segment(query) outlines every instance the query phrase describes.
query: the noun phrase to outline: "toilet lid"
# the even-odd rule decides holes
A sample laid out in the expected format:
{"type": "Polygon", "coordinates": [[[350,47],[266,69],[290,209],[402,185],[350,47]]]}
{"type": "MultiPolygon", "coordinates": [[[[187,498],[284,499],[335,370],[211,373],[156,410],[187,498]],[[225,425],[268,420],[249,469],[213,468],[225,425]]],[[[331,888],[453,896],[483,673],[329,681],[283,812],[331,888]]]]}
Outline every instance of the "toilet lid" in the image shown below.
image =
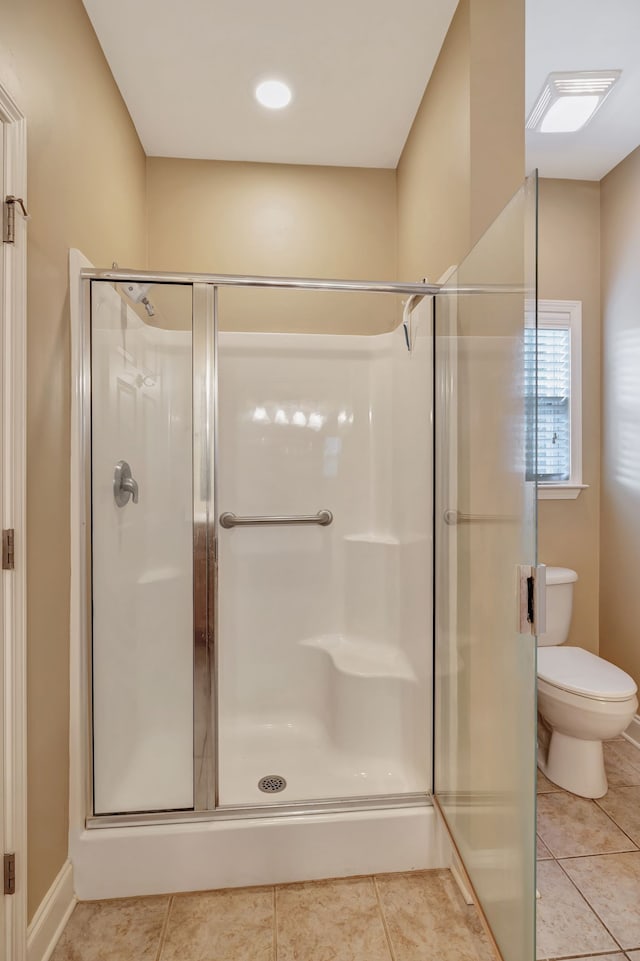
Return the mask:
{"type": "Polygon", "coordinates": [[[608,700],[625,700],[636,693],[637,686],[631,677],[615,665],[587,651],[577,647],[551,646],[538,649],[538,677],[554,686],[570,692],[608,700]]]}

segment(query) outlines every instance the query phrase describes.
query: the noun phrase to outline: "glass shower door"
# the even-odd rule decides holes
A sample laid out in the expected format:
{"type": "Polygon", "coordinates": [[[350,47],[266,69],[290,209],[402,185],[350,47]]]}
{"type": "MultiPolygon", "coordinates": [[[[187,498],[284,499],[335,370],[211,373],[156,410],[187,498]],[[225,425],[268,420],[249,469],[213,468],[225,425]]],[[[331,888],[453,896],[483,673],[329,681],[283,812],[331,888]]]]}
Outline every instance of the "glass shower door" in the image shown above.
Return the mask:
{"type": "Polygon", "coordinates": [[[219,556],[218,685],[219,803],[223,807],[414,795],[422,802],[430,789],[431,593],[432,359],[430,302],[418,304],[412,318],[411,352],[401,325],[402,307],[399,296],[349,291],[221,289],[219,298],[218,533],[219,556]]]}
{"type": "Polygon", "coordinates": [[[436,551],[436,717],[434,795],[504,961],[523,961],[535,957],[535,889],[536,639],[528,615],[527,576],[536,572],[536,490],[532,456],[535,451],[535,390],[524,385],[524,329],[535,326],[535,227],[536,185],[527,182],[436,297],[436,460],[435,523],[436,551]]]}
{"type": "Polygon", "coordinates": [[[193,718],[194,617],[192,456],[193,452],[192,285],[115,284],[94,280],[91,292],[91,508],[93,813],[97,816],[194,808],[193,718]]]}

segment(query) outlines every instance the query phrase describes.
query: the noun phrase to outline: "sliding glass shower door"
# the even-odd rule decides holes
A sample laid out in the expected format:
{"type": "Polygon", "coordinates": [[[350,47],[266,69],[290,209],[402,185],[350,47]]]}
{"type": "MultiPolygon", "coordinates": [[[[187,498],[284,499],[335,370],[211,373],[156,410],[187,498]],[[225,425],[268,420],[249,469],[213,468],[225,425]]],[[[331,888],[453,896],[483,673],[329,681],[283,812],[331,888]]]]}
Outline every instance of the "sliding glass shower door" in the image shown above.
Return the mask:
{"type": "Polygon", "coordinates": [[[527,327],[535,333],[536,186],[531,181],[516,196],[436,297],[436,483],[435,500],[436,580],[435,797],[504,961],[525,961],[535,956],[535,879],[536,645],[533,603],[536,558],[535,385],[525,384],[524,344],[527,327]]]}
{"type": "Polygon", "coordinates": [[[91,507],[93,816],[132,816],[335,802],[425,804],[431,787],[432,583],[432,306],[429,298],[415,306],[409,327],[403,328],[401,294],[342,290],[267,290],[211,283],[116,283],[96,279],[91,282],[91,507]]]}
{"type": "Polygon", "coordinates": [[[431,611],[432,338],[430,302],[418,306],[413,317],[411,352],[401,326],[402,306],[399,296],[346,291],[220,289],[219,296],[218,411],[218,542],[219,546],[218,697],[219,802],[223,806],[289,804],[388,797],[425,802],[430,787],[431,611]]]}

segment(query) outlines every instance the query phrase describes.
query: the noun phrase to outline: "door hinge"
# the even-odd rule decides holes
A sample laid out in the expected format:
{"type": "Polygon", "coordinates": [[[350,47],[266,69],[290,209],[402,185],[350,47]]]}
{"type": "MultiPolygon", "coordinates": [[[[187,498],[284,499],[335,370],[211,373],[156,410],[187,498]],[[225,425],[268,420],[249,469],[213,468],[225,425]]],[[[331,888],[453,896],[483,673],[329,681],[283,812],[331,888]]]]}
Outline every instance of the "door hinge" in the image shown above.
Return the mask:
{"type": "Polygon", "coordinates": [[[526,580],[526,590],[527,594],[526,598],[527,614],[527,623],[533,626],[535,618],[535,611],[534,596],[535,584],[533,576],[528,576],[526,580]]]}
{"type": "Polygon", "coordinates": [[[518,625],[520,634],[531,634],[538,635],[546,631],[546,570],[545,565],[530,566],[525,564],[518,567],[519,584],[518,625]]]}
{"type": "Polygon", "coordinates": [[[15,533],[14,529],[6,529],[2,531],[2,569],[13,571],[15,568],[15,533]]]}
{"type": "Polygon", "coordinates": [[[3,204],[3,243],[8,244],[15,244],[15,209],[17,204],[20,208],[25,219],[30,219],[23,199],[11,195],[7,195],[3,204]]]}
{"type": "Polygon", "coordinates": [[[15,854],[4,854],[4,895],[12,895],[15,893],[16,883],[16,863],[15,854]]]}

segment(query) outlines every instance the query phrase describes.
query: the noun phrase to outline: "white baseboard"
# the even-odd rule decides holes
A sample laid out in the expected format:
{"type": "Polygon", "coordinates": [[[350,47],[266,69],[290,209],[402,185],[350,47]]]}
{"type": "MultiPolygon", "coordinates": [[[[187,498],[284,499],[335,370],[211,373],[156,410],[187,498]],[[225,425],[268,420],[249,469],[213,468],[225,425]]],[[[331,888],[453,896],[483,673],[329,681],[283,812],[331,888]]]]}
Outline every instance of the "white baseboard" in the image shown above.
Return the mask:
{"type": "Polygon", "coordinates": [[[623,736],[637,747],[640,749],[640,715],[636,715],[629,726],[624,733],[623,736]]]}
{"type": "Polygon", "coordinates": [[[28,928],[27,935],[27,961],[48,961],[71,914],[76,902],[73,881],[73,870],[71,862],[67,860],[37,910],[28,928]]]}

